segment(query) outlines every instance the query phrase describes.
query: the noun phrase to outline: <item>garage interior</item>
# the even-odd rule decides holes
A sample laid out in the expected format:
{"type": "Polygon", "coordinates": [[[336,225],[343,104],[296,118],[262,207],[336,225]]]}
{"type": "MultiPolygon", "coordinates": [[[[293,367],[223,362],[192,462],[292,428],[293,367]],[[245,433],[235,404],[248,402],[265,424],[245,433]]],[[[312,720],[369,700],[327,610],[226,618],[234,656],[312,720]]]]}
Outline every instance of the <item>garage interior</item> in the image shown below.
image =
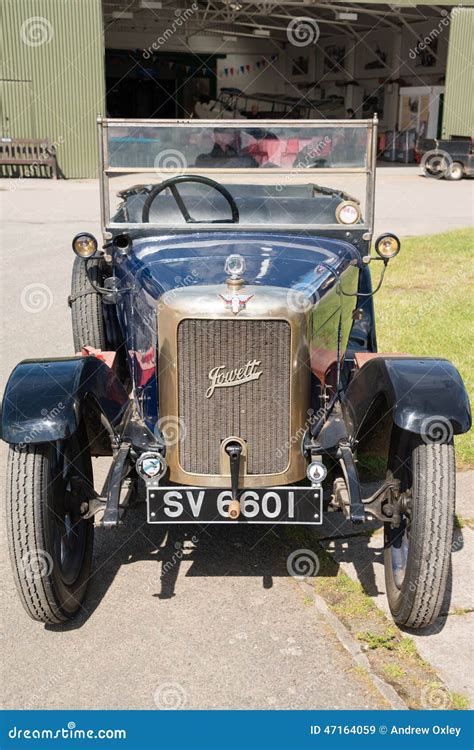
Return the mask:
{"type": "Polygon", "coordinates": [[[473,75],[474,0],[466,0],[463,6],[399,0],[397,4],[358,3],[335,0],[284,0],[277,2],[242,0],[182,0],[177,8],[174,0],[54,0],[4,0],[4,24],[0,34],[5,52],[0,84],[2,137],[7,138],[47,138],[56,148],[63,177],[89,177],[97,170],[96,115],[124,118],[328,118],[367,118],[377,113],[379,120],[379,153],[387,161],[413,163],[415,142],[418,137],[472,137],[474,124],[473,75]],[[21,44],[26,24],[38,17],[43,21],[44,43],[21,44]]]}
{"type": "Polygon", "coordinates": [[[267,2],[233,1],[191,2],[177,10],[174,2],[103,0],[106,65],[107,110],[111,116],[136,117],[190,117],[196,115],[195,103],[202,96],[220,100],[214,111],[220,112],[224,105],[234,116],[343,117],[349,108],[358,117],[369,117],[377,111],[383,129],[416,129],[419,134],[433,137],[441,134],[450,20],[448,6],[417,5],[395,6],[368,3],[345,5],[333,2],[267,2]]]}

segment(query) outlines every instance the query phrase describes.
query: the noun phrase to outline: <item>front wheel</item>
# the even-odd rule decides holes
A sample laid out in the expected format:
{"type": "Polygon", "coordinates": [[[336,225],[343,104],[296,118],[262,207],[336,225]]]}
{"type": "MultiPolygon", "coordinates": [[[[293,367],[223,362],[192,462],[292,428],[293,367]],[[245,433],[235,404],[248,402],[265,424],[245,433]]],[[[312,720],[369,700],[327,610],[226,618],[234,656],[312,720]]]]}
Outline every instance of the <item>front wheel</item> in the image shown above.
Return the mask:
{"type": "Polygon", "coordinates": [[[102,350],[107,350],[101,295],[92,286],[90,279],[97,285],[102,286],[102,275],[100,261],[93,259],[87,261],[77,256],[73,266],[70,303],[72,318],[72,325],[74,348],[75,352],[79,353],[83,347],[90,346],[102,350]]]}
{"type": "Polygon", "coordinates": [[[399,440],[399,447],[394,456],[393,474],[401,480],[401,487],[405,501],[405,508],[400,525],[394,528],[389,524],[385,524],[385,543],[384,560],[386,591],[391,612],[398,625],[414,628],[421,628],[432,624],[439,614],[445,593],[450,568],[455,502],[455,469],[454,446],[450,443],[412,444],[403,449],[403,440],[399,440]]]}
{"type": "Polygon", "coordinates": [[[72,618],[82,606],[90,574],[93,542],[93,524],[91,519],[85,520],[83,516],[91,490],[91,460],[85,441],[76,435],[65,441],[38,445],[11,445],[9,451],[7,495],[8,538],[14,579],[23,606],[31,618],[44,623],[57,624],[72,618]]]}

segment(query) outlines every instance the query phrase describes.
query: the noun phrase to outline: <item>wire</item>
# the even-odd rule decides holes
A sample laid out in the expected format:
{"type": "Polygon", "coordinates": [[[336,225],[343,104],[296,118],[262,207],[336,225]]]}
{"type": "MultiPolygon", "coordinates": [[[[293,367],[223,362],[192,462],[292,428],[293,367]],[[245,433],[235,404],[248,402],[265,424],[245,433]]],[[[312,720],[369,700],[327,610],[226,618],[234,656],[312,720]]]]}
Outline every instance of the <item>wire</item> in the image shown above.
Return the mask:
{"type": "MultiPolygon", "coordinates": [[[[86,271],[89,282],[94,291],[100,294],[112,294],[110,293],[121,294],[133,290],[133,287],[130,286],[119,289],[114,289],[103,287],[97,284],[93,281],[89,272],[89,262],[97,259],[93,258],[85,259],[86,267],[86,271]]],[[[113,276],[108,278],[117,278],[113,273],[113,276]]]]}
{"type": "Polygon", "coordinates": [[[345,291],[342,287],[342,283],[340,275],[336,270],[329,265],[323,262],[318,265],[324,266],[327,270],[331,272],[339,284],[340,291],[343,296],[352,297],[369,297],[373,296],[377,292],[378,292],[382,285],[388,261],[384,260],[384,264],[379,281],[375,289],[370,292],[364,293],[358,292],[349,293],[345,291]]]}

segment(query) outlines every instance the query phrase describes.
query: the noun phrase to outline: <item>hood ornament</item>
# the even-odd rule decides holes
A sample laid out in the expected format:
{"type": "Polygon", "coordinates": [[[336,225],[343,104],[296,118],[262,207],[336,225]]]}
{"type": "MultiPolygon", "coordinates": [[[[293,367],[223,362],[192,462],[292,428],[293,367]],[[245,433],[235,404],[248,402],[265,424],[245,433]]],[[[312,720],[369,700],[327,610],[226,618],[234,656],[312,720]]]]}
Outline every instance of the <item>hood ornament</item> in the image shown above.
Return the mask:
{"type": "Polygon", "coordinates": [[[231,254],[226,258],[225,265],[225,271],[228,276],[227,283],[229,290],[229,295],[218,294],[219,296],[232,311],[235,316],[242,310],[245,309],[246,305],[253,295],[242,295],[237,292],[244,284],[243,275],[246,269],[246,265],[244,257],[238,254],[231,254]]]}
{"type": "Polygon", "coordinates": [[[224,270],[229,277],[227,284],[231,283],[240,282],[239,286],[244,283],[242,277],[246,269],[246,265],[244,257],[238,254],[231,254],[226,258],[224,270]]]}

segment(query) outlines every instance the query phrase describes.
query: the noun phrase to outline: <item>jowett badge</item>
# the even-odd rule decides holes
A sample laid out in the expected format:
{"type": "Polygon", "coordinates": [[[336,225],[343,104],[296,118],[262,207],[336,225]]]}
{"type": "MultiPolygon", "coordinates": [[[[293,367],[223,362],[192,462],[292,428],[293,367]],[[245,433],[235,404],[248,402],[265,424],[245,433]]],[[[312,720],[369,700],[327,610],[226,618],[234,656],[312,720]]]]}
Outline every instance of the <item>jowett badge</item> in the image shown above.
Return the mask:
{"type": "Polygon", "coordinates": [[[253,295],[248,296],[237,294],[239,293],[233,293],[231,296],[227,297],[219,293],[219,297],[223,300],[226,305],[230,307],[234,315],[237,315],[241,310],[245,309],[246,305],[252,297],[253,295]]]}
{"type": "Polygon", "coordinates": [[[253,360],[249,360],[245,366],[240,368],[230,370],[226,370],[224,365],[213,368],[209,371],[208,376],[211,383],[206,392],[206,398],[210,398],[213,394],[216,388],[227,387],[238,385],[249,382],[253,380],[258,380],[263,371],[257,369],[261,361],[253,360]]]}

